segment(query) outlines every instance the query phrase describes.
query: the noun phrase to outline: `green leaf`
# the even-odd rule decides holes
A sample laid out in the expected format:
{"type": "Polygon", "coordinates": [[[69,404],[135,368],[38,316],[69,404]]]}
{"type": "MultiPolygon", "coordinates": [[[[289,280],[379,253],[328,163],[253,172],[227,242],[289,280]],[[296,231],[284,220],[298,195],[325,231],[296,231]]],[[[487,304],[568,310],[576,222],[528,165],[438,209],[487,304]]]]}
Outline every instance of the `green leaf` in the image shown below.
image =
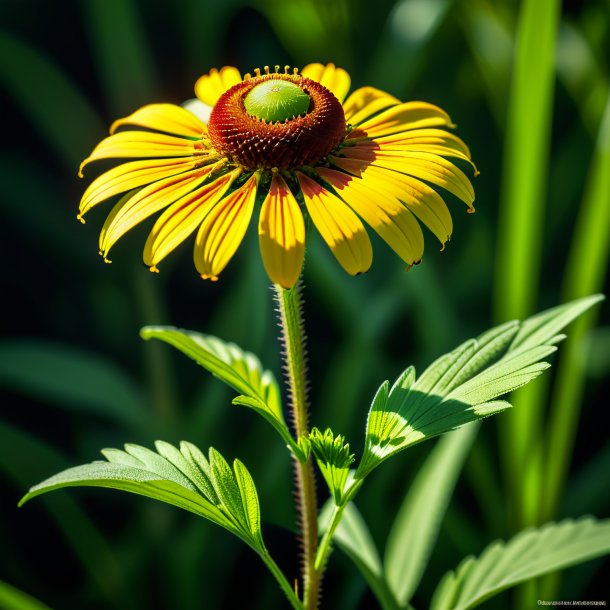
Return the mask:
{"type": "Polygon", "coordinates": [[[550,523],[540,528],[532,528],[525,530],[506,543],[499,541],[489,546],[479,558],[470,557],[464,560],[456,570],[445,574],[433,597],[431,610],[465,610],[475,607],[500,592],[528,580],[610,553],[610,520],[598,521],[591,518],[585,518],[577,521],[567,520],[557,523],[550,523]]]}
{"type": "Polygon", "coordinates": [[[314,427],[309,434],[308,441],[321,472],[337,505],[342,504],[351,464],[354,460],[354,455],[350,453],[349,443],[345,443],[345,438],[341,435],[335,435],[329,427],[322,433],[318,428],[314,427]]]}
{"type": "Polygon", "coordinates": [[[13,340],[0,343],[0,385],[10,388],[41,400],[79,411],[87,411],[131,425],[144,426],[148,418],[145,402],[140,390],[132,380],[120,369],[96,355],[63,345],[31,340],[13,340]]]}
{"type": "Polygon", "coordinates": [[[48,606],[42,603],[20,590],[0,580],[0,607],[4,610],[50,610],[48,606]]]}
{"type": "Polygon", "coordinates": [[[283,417],[279,386],[271,371],[263,369],[259,360],[254,354],[244,351],[233,343],[227,343],[215,337],[172,327],[149,326],[141,329],[141,335],[145,340],[158,339],[172,345],[242,395],[233,400],[233,404],[239,404],[251,408],[265,418],[280,434],[286,443],[290,445],[298,455],[301,452],[292,438],[283,417]]]}
{"type": "Polygon", "coordinates": [[[98,461],[66,470],[31,488],[28,494],[21,500],[20,506],[37,495],[57,489],[73,486],[91,486],[112,488],[141,495],[173,505],[201,516],[232,532],[261,554],[266,552],[260,529],[260,514],[257,492],[251,477],[243,464],[236,459],[233,471],[219,453],[211,447],[209,462],[195,446],[183,441],[179,449],[163,441],[157,441],[156,446],[158,453],[134,444],[126,444],[124,451],[116,449],[106,449],[102,452],[107,461],[98,461]]]}
{"type": "MultiPolygon", "coordinates": [[[[397,610],[399,606],[388,587],[384,578],[382,564],[376,547],[370,532],[361,514],[353,503],[349,502],[343,509],[342,518],[334,533],[333,540],[337,545],[354,563],[367,582],[385,610],[397,610]]],[[[334,508],[332,500],[329,500],[321,511],[319,519],[320,523],[320,530],[323,534],[328,527],[330,518],[334,508]]]]}
{"type": "Polygon", "coordinates": [[[465,460],[475,439],[479,426],[472,424],[443,437],[434,448],[419,471],[404,500],[395,518],[389,536],[384,561],[385,577],[399,604],[403,607],[408,603],[417,588],[428,562],[429,555],[436,541],[441,523],[465,460]]]}
{"type": "Polygon", "coordinates": [[[453,351],[437,359],[417,380],[413,366],[406,369],[388,393],[387,381],[380,387],[373,401],[367,422],[365,451],[356,476],[362,478],[385,459],[414,444],[459,427],[465,424],[500,412],[510,407],[509,402],[494,400],[520,387],[537,377],[541,372],[550,366],[544,359],[556,350],[556,346],[564,337],[560,332],[566,325],[602,299],[602,294],[577,300],[538,314],[521,323],[514,321],[503,324],[486,332],[476,339],[468,340],[453,351]]]}

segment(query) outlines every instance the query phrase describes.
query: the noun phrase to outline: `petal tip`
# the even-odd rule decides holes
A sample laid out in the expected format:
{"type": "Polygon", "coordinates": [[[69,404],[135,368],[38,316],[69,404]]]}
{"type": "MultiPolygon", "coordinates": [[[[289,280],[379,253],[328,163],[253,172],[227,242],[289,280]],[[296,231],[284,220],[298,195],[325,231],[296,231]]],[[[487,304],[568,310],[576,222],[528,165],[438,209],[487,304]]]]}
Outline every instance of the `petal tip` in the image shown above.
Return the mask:
{"type": "Polygon", "coordinates": [[[208,280],[212,282],[217,282],[219,278],[217,275],[201,274],[200,273],[200,278],[204,280],[208,280]]]}

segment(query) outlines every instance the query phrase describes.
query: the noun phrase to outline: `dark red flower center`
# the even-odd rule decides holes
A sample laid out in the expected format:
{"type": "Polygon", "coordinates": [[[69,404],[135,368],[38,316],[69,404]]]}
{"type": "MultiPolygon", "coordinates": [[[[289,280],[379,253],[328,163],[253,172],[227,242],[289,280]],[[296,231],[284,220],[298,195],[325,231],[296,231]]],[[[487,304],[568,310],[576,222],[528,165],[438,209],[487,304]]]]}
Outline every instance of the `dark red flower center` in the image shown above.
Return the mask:
{"type": "Polygon", "coordinates": [[[345,136],[346,124],[342,106],[335,96],[318,82],[296,74],[272,73],[249,78],[227,90],[219,99],[212,110],[208,126],[209,136],[214,149],[248,169],[292,169],[306,165],[314,165],[337,147],[345,136]]]}

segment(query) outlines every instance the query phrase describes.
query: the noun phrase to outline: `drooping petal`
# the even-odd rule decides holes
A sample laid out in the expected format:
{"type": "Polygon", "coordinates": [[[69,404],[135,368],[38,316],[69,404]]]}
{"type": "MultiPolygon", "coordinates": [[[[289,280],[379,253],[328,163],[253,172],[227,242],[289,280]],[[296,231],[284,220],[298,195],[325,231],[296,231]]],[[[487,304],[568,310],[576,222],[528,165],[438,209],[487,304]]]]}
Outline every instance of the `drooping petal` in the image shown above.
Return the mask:
{"type": "Polygon", "coordinates": [[[300,274],[303,263],[305,247],[305,225],[302,213],[296,200],[283,178],[276,174],[272,179],[269,192],[262,206],[259,221],[259,243],[264,265],[270,279],[284,288],[288,289],[294,286],[300,274]]]}
{"type": "Polygon", "coordinates": [[[469,208],[473,210],[473,205],[475,194],[471,183],[467,176],[454,164],[438,155],[426,152],[392,151],[381,149],[376,150],[372,149],[367,150],[355,147],[346,147],[343,151],[347,159],[353,159],[360,163],[362,170],[371,164],[379,167],[383,167],[416,177],[441,187],[447,190],[466,203],[469,208]]]}
{"type": "Polygon", "coordinates": [[[301,71],[301,75],[305,77],[320,83],[334,94],[337,99],[342,103],[345,98],[350,88],[351,80],[349,75],[343,68],[338,68],[332,63],[325,65],[318,63],[313,63],[304,67],[301,71]]]}
{"type": "Polygon", "coordinates": [[[343,105],[346,122],[353,125],[357,125],[374,114],[388,107],[400,104],[401,101],[385,92],[373,87],[366,86],[358,89],[351,93],[343,105]]]}
{"type": "Polygon", "coordinates": [[[392,134],[403,131],[428,127],[454,127],[448,114],[437,106],[423,102],[407,102],[388,109],[362,123],[350,134],[349,138],[362,137],[363,132],[368,138],[374,138],[392,134]]]}
{"type": "Polygon", "coordinates": [[[219,169],[223,162],[219,162],[208,166],[199,168],[152,183],[145,187],[130,192],[117,203],[107,218],[101,231],[99,243],[101,254],[106,257],[110,249],[123,235],[150,216],[185,196],[213,171],[219,169]]]}
{"type": "Polygon", "coordinates": [[[333,169],[317,168],[318,174],[331,185],[346,203],[377,232],[384,241],[409,265],[417,262],[421,259],[423,252],[423,236],[420,226],[408,209],[393,198],[380,191],[373,188],[364,180],[333,169]]]}
{"type": "Polygon", "coordinates": [[[340,168],[358,177],[365,179],[372,188],[386,192],[407,206],[410,211],[434,233],[443,246],[451,236],[453,225],[451,215],[442,197],[428,185],[418,179],[390,169],[369,165],[365,167],[351,159],[331,157],[332,161],[340,168]]]}
{"type": "Polygon", "coordinates": [[[251,219],[257,192],[258,176],[256,172],[238,189],[218,201],[202,222],[195,241],[194,256],[195,265],[202,278],[214,281],[232,258],[243,239],[251,219]]]}
{"type": "Polygon", "coordinates": [[[93,207],[113,196],[151,183],[192,169],[202,161],[197,158],[188,157],[175,159],[157,159],[127,162],[120,165],[102,174],[89,185],[82,197],[79,208],[79,216],[81,217],[93,207]]]}
{"type": "Polygon", "coordinates": [[[372,249],[370,240],[362,223],[355,213],[341,200],[312,179],[297,171],[297,176],[308,212],[314,224],[344,270],[351,275],[357,275],[365,272],[370,268],[372,261],[372,249]]]}
{"type": "Polygon", "coordinates": [[[146,242],[143,255],[144,263],[154,271],[156,270],[156,265],[198,228],[200,224],[216,203],[225,193],[234,179],[242,172],[238,169],[224,175],[206,184],[183,197],[166,209],[156,222],[146,242]]]}
{"type": "Polygon", "coordinates": [[[114,122],[109,130],[112,135],[118,128],[124,125],[131,125],[187,137],[200,138],[202,134],[206,133],[206,126],[193,114],[187,110],[177,105],[165,103],[157,103],[144,106],[125,118],[119,119],[114,122]]]}
{"type": "Polygon", "coordinates": [[[82,162],[79,171],[81,178],[84,167],[94,161],[112,158],[129,158],[176,157],[209,154],[208,149],[204,148],[201,142],[159,133],[140,131],[124,131],[103,139],[95,148],[91,154],[82,162]]]}
{"type": "Polygon", "coordinates": [[[219,70],[213,69],[207,74],[200,77],[195,84],[195,95],[202,101],[210,106],[215,104],[223,93],[236,84],[242,82],[242,78],[241,74],[237,68],[230,66],[225,66],[219,70]]]}

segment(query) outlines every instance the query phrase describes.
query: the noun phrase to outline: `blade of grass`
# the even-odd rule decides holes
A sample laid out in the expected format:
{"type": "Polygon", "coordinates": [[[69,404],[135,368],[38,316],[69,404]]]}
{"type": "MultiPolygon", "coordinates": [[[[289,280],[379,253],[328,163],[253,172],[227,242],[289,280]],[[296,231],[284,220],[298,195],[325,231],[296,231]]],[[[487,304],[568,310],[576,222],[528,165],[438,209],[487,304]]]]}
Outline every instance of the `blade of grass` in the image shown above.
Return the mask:
{"type": "Polygon", "coordinates": [[[24,592],[12,586],[5,582],[0,581],[0,608],[7,610],[50,610],[50,608],[46,605],[24,592]]]}
{"type": "Polygon", "coordinates": [[[22,41],[0,30],[0,83],[39,131],[41,135],[55,151],[57,155],[75,174],[83,152],[90,148],[92,141],[101,136],[105,130],[91,106],[66,75],[51,59],[22,41]]]}
{"type": "Polygon", "coordinates": [[[113,112],[122,114],[132,111],[136,106],[151,102],[156,89],[156,78],[151,53],[145,41],[145,34],[132,1],[110,2],[103,0],[91,0],[82,4],[86,25],[97,66],[102,90],[106,97],[108,106],[113,112]]]}
{"type": "MultiPolygon", "coordinates": [[[[554,58],[560,6],[559,0],[523,0],[518,21],[514,66],[508,105],[498,237],[494,298],[495,315],[498,320],[525,317],[533,311],[537,298],[537,287],[540,271],[545,195],[550,148],[550,137],[554,84],[554,58]]],[[[509,496],[514,502],[512,509],[520,525],[534,521],[533,507],[537,502],[537,481],[540,477],[540,460],[529,459],[536,444],[540,442],[542,390],[544,386],[538,383],[514,395],[511,401],[516,407],[503,421],[501,429],[502,457],[509,487],[509,496]],[[527,482],[524,490],[524,477],[527,482]]]]}
{"type": "MultiPolygon", "coordinates": [[[[610,128],[610,95],[608,97],[600,128],[585,194],[575,229],[565,274],[563,291],[566,298],[574,298],[602,289],[607,276],[609,252],[610,214],[610,128]]],[[[576,321],[566,342],[559,362],[550,418],[550,434],[548,446],[546,483],[544,492],[543,518],[554,516],[564,485],[573,448],[581,406],[585,376],[583,360],[580,356],[580,349],[583,340],[595,323],[598,313],[594,310],[576,321]]]]}

